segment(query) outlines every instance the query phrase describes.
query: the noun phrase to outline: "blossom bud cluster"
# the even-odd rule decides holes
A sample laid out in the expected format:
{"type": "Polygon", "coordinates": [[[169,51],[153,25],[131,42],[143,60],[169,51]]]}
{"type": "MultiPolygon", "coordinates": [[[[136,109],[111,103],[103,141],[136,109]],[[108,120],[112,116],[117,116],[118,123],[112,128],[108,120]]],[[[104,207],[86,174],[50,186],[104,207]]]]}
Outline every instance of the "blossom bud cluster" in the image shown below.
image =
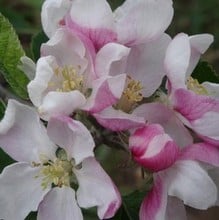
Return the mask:
{"type": "Polygon", "coordinates": [[[108,219],[115,215],[121,204],[121,197],[118,189],[95,158],[94,150],[97,143],[102,144],[91,130],[87,122],[88,120],[102,136],[105,130],[113,136],[121,132],[126,134],[127,147],[123,141],[122,146],[129,152],[134,162],[146,172],[152,174],[153,184],[140,206],[139,220],[187,220],[184,204],[199,209],[205,209],[219,204],[218,192],[219,162],[219,84],[207,82],[200,83],[191,76],[201,56],[214,40],[211,34],[202,34],[190,36],[182,32],[172,38],[165,32],[171,22],[173,15],[172,0],[127,0],[113,12],[106,0],[45,0],[42,7],[42,26],[49,40],[41,45],[41,55],[36,64],[28,58],[22,58],[23,68],[30,81],[27,88],[32,107],[20,103],[14,100],[9,100],[4,117],[0,123],[0,147],[17,162],[5,168],[0,176],[0,219],[11,220],[23,220],[32,211],[38,211],[37,220],[78,220],[83,219],[81,208],[97,207],[98,219],[108,219]],[[25,68],[28,64],[32,68],[25,68]]]}

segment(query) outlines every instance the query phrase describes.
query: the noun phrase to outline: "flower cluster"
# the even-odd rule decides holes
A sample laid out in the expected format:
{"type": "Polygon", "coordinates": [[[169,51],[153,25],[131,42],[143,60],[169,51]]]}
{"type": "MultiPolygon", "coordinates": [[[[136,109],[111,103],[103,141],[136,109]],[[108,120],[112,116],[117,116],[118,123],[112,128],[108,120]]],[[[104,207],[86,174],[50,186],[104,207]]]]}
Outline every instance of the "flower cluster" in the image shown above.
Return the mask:
{"type": "Polygon", "coordinates": [[[27,89],[33,108],[10,99],[4,117],[0,123],[0,147],[17,162],[5,168],[0,176],[0,219],[11,220],[22,220],[32,211],[38,211],[37,220],[55,219],[60,220],[78,220],[83,219],[81,208],[97,207],[97,214],[100,219],[108,219],[114,216],[121,204],[120,192],[95,158],[94,150],[97,137],[89,129],[91,123],[100,134],[105,128],[108,135],[115,135],[123,131],[127,143],[124,147],[145,173],[150,173],[153,179],[152,187],[142,202],[139,215],[140,220],[168,220],[173,219],[182,220],[187,219],[184,204],[199,209],[206,209],[219,203],[219,169],[219,131],[219,84],[207,82],[201,84],[191,75],[201,56],[214,40],[210,33],[191,36],[181,33],[172,38],[165,32],[173,17],[172,0],[127,0],[113,12],[106,0],[45,0],[42,7],[42,26],[49,40],[41,45],[41,56],[35,65],[29,58],[22,58],[23,69],[30,80],[27,89]]]}

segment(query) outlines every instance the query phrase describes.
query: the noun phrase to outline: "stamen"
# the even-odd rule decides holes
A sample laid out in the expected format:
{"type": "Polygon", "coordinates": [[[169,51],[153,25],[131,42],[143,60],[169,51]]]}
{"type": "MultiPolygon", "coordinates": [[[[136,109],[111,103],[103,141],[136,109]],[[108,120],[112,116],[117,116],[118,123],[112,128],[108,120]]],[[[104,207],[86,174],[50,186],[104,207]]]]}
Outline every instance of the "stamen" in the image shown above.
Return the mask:
{"type": "Polygon", "coordinates": [[[56,82],[56,83],[52,81],[48,83],[48,87],[57,87],[56,90],[56,91],[63,92],[67,92],[71,91],[76,90],[82,91],[83,87],[83,76],[78,74],[76,70],[73,66],[66,66],[62,67],[58,67],[54,69],[55,76],[57,77],[61,77],[61,86],[60,84],[56,82]]]}
{"type": "Polygon", "coordinates": [[[73,183],[77,182],[73,172],[73,168],[75,167],[74,159],[68,160],[67,155],[64,149],[59,148],[56,153],[57,158],[56,159],[52,161],[48,159],[48,157],[41,155],[40,154],[41,163],[37,163],[33,162],[33,166],[37,166],[42,168],[41,169],[39,173],[35,178],[42,177],[42,181],[41,185],[43,189],[46,189],[48,186],[53,185],[60,187],[64,185],[65,186],[69,186],[73,183]]]}
{"type": "Polygon", "coordinates": [[[205,88],[205,87],[200,84],[197,79],[192,79],[194,78],[190,77],[187,79],[187,87],[190,91],[191,90],[197,94],[202,95],[208,95],[208,92],[205,88]]]}
{"type": "Polygon", "coordinates": [[[126,112],[130,112],[135,105],[137,103],[143,100],[143,96],[141,92],[143,88],[142,83],[133,79],[129,76],[128,75],[127,81],[127,85],[116,107],[126,112]]]}
{"type": "Polygon", "coordinates": [[[53,184],[60,187],[64,185],[65,186],[70,186],[70,177],[72,174],[72,169],[73,167],[70,161],[63,161],[57,158],[56,160],[52,162],[50,160],[47,165],[44,165],[42,169],[40,174],[44,176],[44,177],[42,180],[42,186],[44,189],[48,187],[49,184],[53,184]]]}

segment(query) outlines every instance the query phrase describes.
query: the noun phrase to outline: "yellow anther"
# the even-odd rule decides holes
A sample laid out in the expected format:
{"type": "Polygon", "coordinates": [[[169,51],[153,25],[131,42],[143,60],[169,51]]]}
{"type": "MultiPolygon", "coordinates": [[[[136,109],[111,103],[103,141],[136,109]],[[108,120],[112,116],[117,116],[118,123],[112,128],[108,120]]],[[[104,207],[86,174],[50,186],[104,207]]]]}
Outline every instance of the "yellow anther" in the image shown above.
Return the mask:
{"type": "Polygon", "coordinates": [[[194,78],[190,77],[187,79],[187,87],[190,91],[191,90],[197,94],[202,95],[208,95],[208,92],[205,87],[200,84],[197,79],[192,79],[194,78]]]}
{"type": "Polygon", "coordinates": [[[66,160],[61,160],[57,158],[56,160],[52,162],[50,160],[47,165],[43,165],[43,166],[41,170],[40,175],[43,176],[42,183],[43,184],[41,184],[44,189],[48,187],[48,185],[53,184],[60,187],[64,185],[65,186],[69,186],[70,184],[70,180],[72,173],[73,166],[71,162],[66,160]]]}
{"type": "Polygon", "coordinates": [[[135,105],[137,103],[143,100],[143,96],[141,92],[143,88],[142,83],[133,79],[129,76],[128,75],[127,81],[127,85],[124,91],[123,92],[122,96],[119,101],[116,107],[126,112],[130,112],[135,105]]]}
{"type": "Polygon", "coordinates": [[[56,81],[57,80],[48,82],[48,87],[53,87],[57,90],[55,91],[63,92],[67,92],[71,91],[76,90],[82,91],[83,87],[83,76],[79,75],[76,70],[73,66],[66,66],[62,67],[58,67],[54,69],[55,76],[59,79],[56,81]]]}

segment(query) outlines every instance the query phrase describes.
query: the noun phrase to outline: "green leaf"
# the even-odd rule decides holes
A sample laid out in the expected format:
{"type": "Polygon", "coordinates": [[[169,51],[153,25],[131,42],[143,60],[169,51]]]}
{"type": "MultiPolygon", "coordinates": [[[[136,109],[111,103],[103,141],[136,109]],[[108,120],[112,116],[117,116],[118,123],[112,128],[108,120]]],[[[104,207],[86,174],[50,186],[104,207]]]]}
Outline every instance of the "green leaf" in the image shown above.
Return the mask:
{"type": "Polygon", "coordinates": [[[208,62],[204,61],[200,61],[196,67],[192,74],[192,77],[198,80],[200,84],[201,83],[207,81],[215,83],[219,83],[219,75],[214,71],[212,67],[208,62]]]}
{"type": "Polygon", "coordinates": [[[20,62],[20,58],[25,55],[24,51],[16,34],[12,26],[6,18],[0,13],[0,71],[13,90],[20,98],[27,99],[28,97],[27,92],[27,88],[26,88],[28,81],[29,81],[27,77],[22,71],[18,69],[18,66],[20,62]]]}
{"type": "Polygon", "coordinates": [[[118,212],[117,213],[111,220],[138,220],[139,218],[139,214],[140,206],[143,200],[146,195],[146,192],[142,192],[137,190],[130,194],[122,197],[122,205],[118,212]]]}
{"type": "Polygon", "coordinates": [[[47,42],[48,40],[48,38],[43,31],[42,31],[38,33],[32,38],[31,47],[31,48],[34,60],[37,61],[39,59],[40,55],[40,50],[41,44],[47,42]]]}
{"type": "Polygon", "coordinates": [[[0,120],[3,118],[6,106],[5,105],[5,104],[1,98],[0,99],[0,120]]]}

